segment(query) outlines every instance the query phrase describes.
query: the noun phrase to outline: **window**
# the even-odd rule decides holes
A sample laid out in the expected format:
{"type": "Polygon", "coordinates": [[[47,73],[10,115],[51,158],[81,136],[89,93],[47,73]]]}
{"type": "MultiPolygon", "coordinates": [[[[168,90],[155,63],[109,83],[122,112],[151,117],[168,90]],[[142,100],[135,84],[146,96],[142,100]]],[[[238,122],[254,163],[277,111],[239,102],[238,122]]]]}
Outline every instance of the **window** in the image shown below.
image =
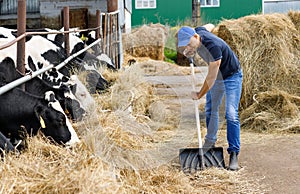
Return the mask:
{"type": "Polygon", "coordinates": [[[203,7],[219,7],[220,6],[220,2],[219,1],[221,0],[200,0],[200,6],[203,7]]]}
{"type": "Polygon", "coordinates": [[[156,0],[135,0],[135,8],[138,9],[152,9],[156,8],[156,0]]]}

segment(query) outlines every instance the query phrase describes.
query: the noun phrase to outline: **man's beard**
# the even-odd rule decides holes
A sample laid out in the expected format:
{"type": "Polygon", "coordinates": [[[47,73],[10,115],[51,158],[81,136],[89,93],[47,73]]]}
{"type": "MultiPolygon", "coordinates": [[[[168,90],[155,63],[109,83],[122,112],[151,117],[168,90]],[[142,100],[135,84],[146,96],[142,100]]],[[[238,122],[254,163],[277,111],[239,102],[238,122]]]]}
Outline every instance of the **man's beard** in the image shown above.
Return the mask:
{"type": "Polygon", "coordinates": [[[197,51],[187,51],[186,48],[183,52],[183,55],[187,57],[188,58],[193,58],[195,56],[196,52],[197,51]]]}

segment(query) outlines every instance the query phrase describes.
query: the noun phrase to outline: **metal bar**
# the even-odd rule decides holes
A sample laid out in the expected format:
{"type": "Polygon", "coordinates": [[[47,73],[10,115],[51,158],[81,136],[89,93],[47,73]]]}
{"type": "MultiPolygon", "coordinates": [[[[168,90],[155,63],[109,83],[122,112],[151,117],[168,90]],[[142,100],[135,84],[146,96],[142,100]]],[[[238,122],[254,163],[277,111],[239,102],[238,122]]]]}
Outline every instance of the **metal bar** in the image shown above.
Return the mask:
{"type": "Polygon", "coordinates": [[[114,32],[115,30],[114,35],[114,56],[115,60],[116,68],[119,69],[118,60],[118,15],[115,15],[114,18],[114,32]]]}
{"type": "Polygon", "coordinates": [[[117,11],[106,13],[100,13],[103,15],[113,15],[119,13],[119,10],[115,10],[117,11]]]}
{"type": "MultiPolygon", "coordinates": [[[[70,7],[66,6],[63,11],[64,13],[64,31],[69,31],[69,8],[70,7]]],[[[66,55],[69,56],[70,54],[70,44],[69,33],[65,33],[64,36],[65,40],[64,45],[65,43],[66,55]]]]}
{"type": "MultiPolygon", "coordinates": [[[[54,68],[54,65],[50,65],[46,67],[38,70],[29,75],[27,75],[1,87],[0,90],[0,95],[12,89],[17,86],[22,84],[43,73],[53,68],[54,68]]],[[[56,69],[58,70],[64,66],[70,61],[74,58],[81,54],[85,51],[97,44],[102,40],[100,39],[98,40],[97,40],[88,46],[76,53],[67,58],[67,59],[55,67],[56,69]]]]}
{"type": "Polygon", "coordinates": [[[106,55],[107,53],[109,57],[112,57],[108,54],[110,54],[110,36],[111,32],[110,31],[110,21],[111,15],[107,15],[107,34],[106,39],[107,37],[106,46],[106,55]]]}
{"type": "MultiPolygon", "coordinates": [[[[22,34],[26,32],[26,0],[18,0],[18,9],[17,28],[17,36],[21,36],[22,34]]],[[[25,74],[25,38],[22,38],[17,44],[17,70],[23,74],[25,74]]],[[[25,90],[25,86],[20,87],[24,90],[25,90]]]]}
{"type": "Polygon", "coordinates": [[[103,51],[104,43],[103,30],[102,25],[103,27],[103,18],[101,12],[100,14],[100,37],[103,41],[102,40],[100,44],[101,46],[101,53],[103,53],[104,49],[103,51]]]}
{"type": "Polygon", "coordinates": [[[109,33],[110,31],[109,35],[110,33],[109,44],[109,54],[110,58],[112,58],[115,63],[114,59],[113,50],[114,47],[113,42],[114,35],[113,20],[113,16],[112,14],[109,18],[109,33]]]}
{"type": "Polygon", "coordinates": [[[58,32],[60,31],[54,32],[26,32],[23,34],[19,36],[15,39],[14,40],[7,43],[1,46],[0,45],[0,50],[4,49],[14,44],[20,40],[28,35],[38,35],[55,34],[60,34],[69,33],[80,32],[92,30],[96,30],[98,28],[87,28],[89,29],[77,30],[73,29],[68,31],[58,32]]]}
{"type": "Polygon", "coordinates": [[[122,37],[121,28],[119,24],[120,17],[119,14],[120,14],[118,11],[117,15],[118,23],[117,27],[118,29],[118,53],[119,58],[118,59],[118,65],[119,69],[122,68],[123,59],[122,46],[122,37]]]}
{"type": "Polygon", "coordinates": [[[119,14],[117,14],[116,17],[116,33],[115,37],[116,35],[115,40],[117,45],[116,46],[116,60],[115,64],[116,64],[118,70],[120,68],[119,61],[119,53],[120,55],[119,50],[119,43],[120,45],[119,40],[119,14]]]}
{"type": "Polygon", "coordinates": [[[106,50],[107,34],[107,16],[108,15],[104,14],[104,25],[103,40],[103,52],[106,53],[107,53],[106,50]]]}

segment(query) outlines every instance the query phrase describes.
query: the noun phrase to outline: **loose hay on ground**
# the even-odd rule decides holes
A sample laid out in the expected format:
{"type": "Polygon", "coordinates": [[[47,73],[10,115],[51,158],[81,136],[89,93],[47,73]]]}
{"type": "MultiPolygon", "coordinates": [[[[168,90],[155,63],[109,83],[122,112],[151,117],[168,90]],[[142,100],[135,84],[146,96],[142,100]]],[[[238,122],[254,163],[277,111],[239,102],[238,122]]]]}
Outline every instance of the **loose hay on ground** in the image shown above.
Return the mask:
{"type": "Polygon", "coordinates": [[[68,149],[50,144],[48,140],[40,136],[32,138],[29,138],[28,148],[29,149],[19,155],[10,155],[6,157],[5,161],[1,163],[1,189],[2,193],[84,193],[84,191],[88,191],[92,193],[96,193],[100,191],[113,192],[111,191],[122,192],[121,187],[122,186],[117,180],[114,174],[110,170],[108,165],[103,162],[100,158],[95,157],[82,145],[72,149],[68,149]]]}

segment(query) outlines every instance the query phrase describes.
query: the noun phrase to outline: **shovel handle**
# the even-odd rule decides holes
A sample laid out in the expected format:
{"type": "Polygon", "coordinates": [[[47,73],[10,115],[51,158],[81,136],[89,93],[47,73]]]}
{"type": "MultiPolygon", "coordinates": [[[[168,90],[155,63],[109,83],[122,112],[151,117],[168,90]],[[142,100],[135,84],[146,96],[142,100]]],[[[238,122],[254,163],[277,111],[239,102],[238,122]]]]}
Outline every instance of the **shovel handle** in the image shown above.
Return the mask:
{"type": "MultiPolygon", "coordinates": [[[[200,125],[200,121],[198,105],[198,100],[195,100],[194,104],[195,108],[195,113],[197,129],[198,138],[199,148],[202,148],[202,141],[200,125]]],[[[196,79],[195,75],[193,59],[191,57],[190,59],[190,63],[192,79],[192,87],[193,91],[196,91],[195,87],[196,79]]]]}

